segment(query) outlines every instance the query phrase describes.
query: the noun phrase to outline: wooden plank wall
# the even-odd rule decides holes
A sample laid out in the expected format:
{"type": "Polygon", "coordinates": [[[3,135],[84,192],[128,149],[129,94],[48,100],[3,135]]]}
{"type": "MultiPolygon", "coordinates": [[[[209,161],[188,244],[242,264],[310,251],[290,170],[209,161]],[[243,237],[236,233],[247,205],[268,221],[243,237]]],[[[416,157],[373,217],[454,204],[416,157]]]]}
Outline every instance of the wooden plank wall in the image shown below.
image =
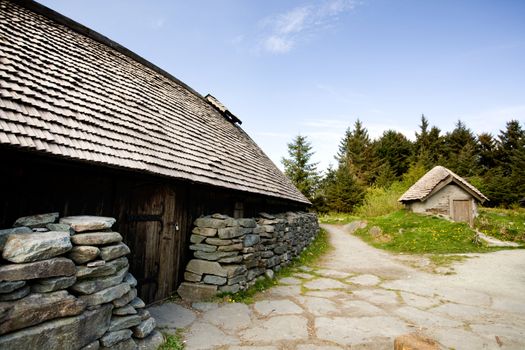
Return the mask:
{"type": "Polygon", "coordinates": [[[163,299],[171,295],[182,281],[184,268],[190,256],[189,241],[194,220],[200,216],[217,212],[233,216],[236,201],[243,203],[245,217],[255,216],[262,211],[275,213],[290,210],[300,210],[305,208],[292,203],[225,189],[101,167],[93,165],[39,156],[30,153],[8,150],[0,148],[0,160],[2,167],[0,174],[0,229],[10,227],[16,218],[27,215],[57,211],[63,216],[89,214],[115,217],[117,221],[114,229],[122,234],[125,242],[130,246],[132,253],[129,257],[131,271],[140,283],[139,295],[147,302],[163,299]]]}

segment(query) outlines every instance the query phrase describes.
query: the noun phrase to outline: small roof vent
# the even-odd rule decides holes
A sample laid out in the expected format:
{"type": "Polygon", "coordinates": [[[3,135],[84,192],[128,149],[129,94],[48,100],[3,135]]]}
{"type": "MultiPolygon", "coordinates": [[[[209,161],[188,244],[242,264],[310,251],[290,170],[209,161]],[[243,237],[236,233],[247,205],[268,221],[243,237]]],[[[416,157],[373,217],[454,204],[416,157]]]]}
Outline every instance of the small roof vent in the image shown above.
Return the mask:
{"type": "Polygon", "coordinates": [[[210,94],[209,94],[205,96],[205,99],[216,109],[229,121],[235,124],[235,123],[242,124],[242,121],[239,119],[232,113],[216,98],[210,94]]]}

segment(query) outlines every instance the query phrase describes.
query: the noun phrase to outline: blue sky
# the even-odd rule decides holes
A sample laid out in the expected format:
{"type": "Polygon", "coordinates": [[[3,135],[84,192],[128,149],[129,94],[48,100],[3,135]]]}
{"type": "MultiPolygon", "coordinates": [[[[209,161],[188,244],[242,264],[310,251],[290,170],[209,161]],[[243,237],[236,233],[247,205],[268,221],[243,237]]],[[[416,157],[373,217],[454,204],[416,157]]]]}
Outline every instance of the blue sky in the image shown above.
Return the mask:
{"type": "Polygon", "coordinates": [[[485,131],[495,134],[511,119],[525,120],[525,1],[485,0],[339,0],[311,1],[253,0],[132,1],[114,0],[67,1],[46,0],[41,3],[111,38],[179,78],[202,94],[212,93],[243,121],[243,127],[280,168],[280,158],[286,154],[286,144],[298,133],[309,136],[316,153],[314,157],[322,170],[335,161],[333,157],[344,131],[359,118],[374,138],[387,129],[396,129],[412,139],[422,113],[444,132],[452,129],[459,118],[477,133],[485,131]]]}

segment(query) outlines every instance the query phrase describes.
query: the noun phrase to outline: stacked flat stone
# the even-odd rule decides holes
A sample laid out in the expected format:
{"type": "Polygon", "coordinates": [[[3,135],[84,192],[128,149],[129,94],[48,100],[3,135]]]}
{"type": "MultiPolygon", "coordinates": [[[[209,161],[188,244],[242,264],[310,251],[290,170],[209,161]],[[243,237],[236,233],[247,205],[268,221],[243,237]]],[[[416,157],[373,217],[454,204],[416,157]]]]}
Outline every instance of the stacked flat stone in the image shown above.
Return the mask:
{"type": "Polygon", "coordinates": [[[202,300],[213,296],[220,292],[227,292],[234,293],[250,287],[260,278],[273,276],[273,271],[277,271],[287,265],[311,243],[317,234],[319,229],[316,215],[311,213],[289,213],[274,215],[261,213],[259,218],[244,218],[236,219],[219,214],[198,218],[194,223],[195,227],[190,238],[191,244],[189,248],[193,251],[194,259],[190,260],[186,268],[184,276],[185,280],[177,290],[183,299],[194,300],[202,300]]]}
{"type": "Polygon", "coordinates": [[[150,338],[159,336],[154,333],[155,321],[144,308],[144,303],[137,297],[136,280],[128,271],[129,265],[126,256],[130,252],[119,233],[110,231],[116,219],[103,217],[83,216],[61,218],[57,224],[58,212],[21,218],[15,222],[14,228],[0,231],[0,247],[3,259],[0,266],[0,348],[11,349],[45,348],[68,349],[136,349],[138,345],[148,344],[150,338]]]}

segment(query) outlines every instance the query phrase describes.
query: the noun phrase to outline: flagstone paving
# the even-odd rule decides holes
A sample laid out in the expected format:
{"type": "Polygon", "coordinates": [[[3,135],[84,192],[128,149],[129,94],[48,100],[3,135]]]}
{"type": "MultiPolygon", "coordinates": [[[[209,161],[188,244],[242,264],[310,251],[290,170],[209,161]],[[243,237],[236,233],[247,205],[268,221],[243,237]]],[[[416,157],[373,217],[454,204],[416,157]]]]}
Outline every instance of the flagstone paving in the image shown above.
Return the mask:
{"type": "Polygon", "coordinates": [[[282,278],[279,285],[257,295],[253,304],[201,302],[190,305],[183,302],[162,304],[148,309],[165,332],[174,332],[179,328],[183,330],[186,350],[282,350],[393,349],[393,341],[396,336],[416,331],[437,340],[443,349],[525,349],[525,250],[513,250],[477,255],[454,266],[456,275],[438,275],[419,270],[410,263],[410,257],[393,255],[373,248],[336,226],[324,225],[330,234],[331,243],[335,248],[314,267],[302,267],[290,277],[282,278]]]}

